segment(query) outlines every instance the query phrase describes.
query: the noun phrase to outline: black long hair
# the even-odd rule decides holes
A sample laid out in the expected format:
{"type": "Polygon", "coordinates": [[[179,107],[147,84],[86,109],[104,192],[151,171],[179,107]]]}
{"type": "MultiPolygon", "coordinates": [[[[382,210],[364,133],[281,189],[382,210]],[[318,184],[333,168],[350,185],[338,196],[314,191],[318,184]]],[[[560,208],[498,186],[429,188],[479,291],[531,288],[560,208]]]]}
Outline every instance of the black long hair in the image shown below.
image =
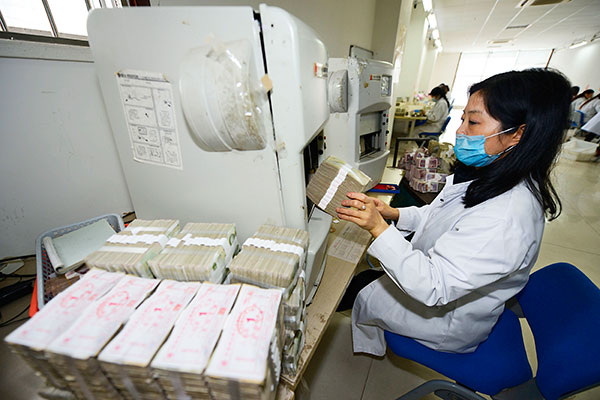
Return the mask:
{"type": "MultiPolygon", "coordinates": [[[[550,174],[560,149],[568,119],[571,96],[570,83],[567,78],[558,71],[543,69],[529,69],[522,71],[511,71],[493,76],[470,87],[469,94],[479,93],[483,95],[484,103],[489,115],[500,122],[502,130],[525,125],[524,131],[518,144],[503,157],[477,171],[477,178],[469,186],[463,201],[466,207],[471,207],[504,193],[523,181],[541,204],[547,217],[552,220],[560,214],[562,205],[550,178],[550,174]]],[[[515,133],[512,129],[508,134],[515,133]]]]}
{"type": "Polygon", "coordinates": [[[440,98],[445,100],[449,108],[450,104],[446,96],[446,91],[442,88],[439,86],[434,88],[430,91],[429,95],[434,96],[439,96],[440,98]]]}
{"type": "Polygon", "coordinates": [[[580,93],[572,99],[574,100],[585,96],[585,94],[589,94],[593,96],[594,92],[594,90],[592,89],[588,89],[580,93]]]}

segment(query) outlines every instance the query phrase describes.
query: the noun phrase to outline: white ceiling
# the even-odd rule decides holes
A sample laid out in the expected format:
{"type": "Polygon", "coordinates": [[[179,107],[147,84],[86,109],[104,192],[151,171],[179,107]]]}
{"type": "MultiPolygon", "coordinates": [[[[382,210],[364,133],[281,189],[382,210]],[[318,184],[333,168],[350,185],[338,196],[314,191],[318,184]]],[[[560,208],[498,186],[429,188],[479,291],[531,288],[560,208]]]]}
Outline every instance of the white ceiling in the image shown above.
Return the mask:
{"type": "MultiPolygon", "coordinates": [[[[539,49],[564,48],[580,40],[589,40],[596,34],[600,34],[600,0],[578,0],[564,1],[558,4],[517,7],[526,0],[433,0],[433,9],[437,19],[444,52],[458,52],[500,50],[539,49]],[[489,45],[490,40],[512,39],[509,43],[498,45],[489,45]]],[[[561,0],[536,0],[540,2],[555,2],[561,0]]]]}

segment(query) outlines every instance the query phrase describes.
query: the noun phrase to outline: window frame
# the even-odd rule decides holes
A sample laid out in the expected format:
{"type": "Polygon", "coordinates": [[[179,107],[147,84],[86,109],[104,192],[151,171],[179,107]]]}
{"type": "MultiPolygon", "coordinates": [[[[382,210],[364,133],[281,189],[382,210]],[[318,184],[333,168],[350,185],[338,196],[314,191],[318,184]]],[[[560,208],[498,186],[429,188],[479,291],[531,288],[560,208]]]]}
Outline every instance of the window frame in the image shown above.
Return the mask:
{"type": "MultiPolygon", "coordinates": [[[[47,0],[38,0],[42,2],[50,27],[49,35],[39,34],[43,31],[37,31],[33,29],[23,28],[11,31],[2,14],[2,10],[0,8],[0,40],[11,40],[54,44],[89,47],[87,36],[83,36],[59,32],[53,17],[51,8],[47,0]]],[[[114,7],[118,7],[117,2],[122,7],[127,7],[150,6],[150,0],[99,0],[101,8],[106,8],[108,2],[112,3],[114,7]]],[[[85,3],[89,13],[93,9],[91,0],[79,0],[85,3]]]]}

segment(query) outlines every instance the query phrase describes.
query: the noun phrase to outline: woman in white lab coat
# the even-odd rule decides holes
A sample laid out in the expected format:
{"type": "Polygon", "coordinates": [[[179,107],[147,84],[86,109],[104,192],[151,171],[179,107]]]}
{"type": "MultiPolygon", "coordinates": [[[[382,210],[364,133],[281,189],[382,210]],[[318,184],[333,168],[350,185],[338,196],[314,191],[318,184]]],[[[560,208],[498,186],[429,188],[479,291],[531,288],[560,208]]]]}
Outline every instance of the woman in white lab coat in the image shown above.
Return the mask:
{"type": "Polygon", "coordinates": [[[600,112],[600,95],[596,95],[583,103],[581,105],[578,109],[584,113],[583,124],[585,124],[593,118],[596,114],[600,112]]]}
{"type": "Polygon", "coordinates": [[[441,129],[449,113],[449,102],[446,96],[445,90],[438,86],[438,87],[433,88],[429,94],[435,103],[433,107],[426,113],[427,119],[424,124],[415,127],[413,133],[417,137],[419,133],[426,132],[439,132],[441,129]]]}
{"type": "Polygon", "coordinates": [[[550,172],[562,142],[569,111],[570,82],[558,72],[535,69],[500,74],[473,85],[457,136],[455,152],[460,163],[444,188],[429,206],[394,209],[363,194],[351,192],[337,211],[340,218],[353,222],[370,232],[374,239],[367,253],[379,259],[385,274],[361,290],[353,306],[352,327],[354,351],[382,356],[385,352],[384,330],[410,337],[435,350],[461,353],[473,351],[486,339],[509,299],[522,289],[537,258],[542,238],[545,217],[552,219],[560,214],[561,204],[550,180],[550,172]],[[414,236],[409,243],[404,236],[414,231],[414,236]],[[393,221],[389,226],[385,219],[393,221]]]}
{"type": "Polygon", "coordinates": [[[580,114],[576,111],[581,111],[580,108],[582,104],[593,97],[594,92],[595,91],[591,89],[587,89],[573,99],[570,106],[570,122],[574,122],[578,125],[581,121],[580,114]]]}

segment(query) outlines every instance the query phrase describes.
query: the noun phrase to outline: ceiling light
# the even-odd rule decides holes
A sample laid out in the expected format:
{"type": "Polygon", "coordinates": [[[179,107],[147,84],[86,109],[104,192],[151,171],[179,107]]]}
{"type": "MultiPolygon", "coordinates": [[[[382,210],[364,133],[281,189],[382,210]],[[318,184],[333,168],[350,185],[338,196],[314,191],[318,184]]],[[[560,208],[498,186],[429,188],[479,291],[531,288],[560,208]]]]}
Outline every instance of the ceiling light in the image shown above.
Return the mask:
{"type": "Polygon", "coordinates": [[[427,19],[430,29],[436,29],[437,27],[437,21],[435,16],[436,15],[432,13],[428,15],[427,19]]]}
{"type": "Polygon", "coordinates": [[[587,44],[587,41],[583,40],[585,41],[581,41],[576,43],[570,44],[572,45],[568,48],[572,49],[583,46],[583,45],[587,44]]]}
{"type": "Polygon", "coordinates": [[[438,40],[440,37],[439,31],[438,29],[434,29],[432,32],[432,36],[434,40],[438,40]]]}
{"type": "Polygon", "coordinates": [[[424,9],[426,13],[430,12],[432,9],[432,0],[422,0],[422,2],[424,9]]]}

